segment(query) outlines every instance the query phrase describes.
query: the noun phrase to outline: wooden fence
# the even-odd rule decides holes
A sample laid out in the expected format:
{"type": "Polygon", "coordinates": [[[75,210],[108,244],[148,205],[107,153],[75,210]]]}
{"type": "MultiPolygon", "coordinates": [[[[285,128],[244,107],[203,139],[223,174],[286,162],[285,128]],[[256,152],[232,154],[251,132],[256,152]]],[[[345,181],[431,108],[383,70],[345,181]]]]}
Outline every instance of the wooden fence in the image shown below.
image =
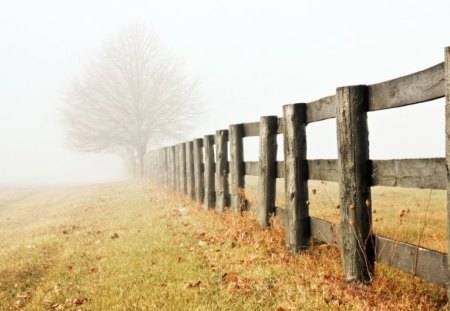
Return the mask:
{"type": "Polygon", "coordinates": [[[247,202],[241,190],[245,188],[244,175],[258,176],[257,222],[263,227],[269,226],[269,217],[274,213],[286,227],[286,246],[294,252],[308,247],[309,241],[313,238],[329,243],[340,244],[343,272],[346,280],[356,280],[366,283],[371,281],[375,260],[413,274],[432,282],[446,284],[449,280],[447,254],[436,251],[374,235],[372,231],[371,186],[409,187],[414,188],[447,189],[447,211],[450,206],[450,175],[448,169],[450,162],[450,46],[445,51],[445,61],[425,70],[378,84],[337,87],[336,94],[308,103],[291,104],[283,106],[283,117],[267,116],[261,117],[259,122],[234,124],[211,135],[149,152],[147,159],[147,173],[167,186],[188,195],[209,209],[215,208],[218,213],[229,207],[236,212],[247,208],[247,202]],[[400,107],[437,99],[446,96],[446,158],[386,160],[370,160],[368,151],[369,139],[367,121],[367,112],[400,107]],[[334,225],[324,220],[309,216],[308,205],[308,180],[334,181],[339,183],[340,225],[334,225]],[[308,160],[306,156],[306,125],[330,118],[336,118],[338,154],[338,160],[308,160]],[[259,136],[259,162],[244,161],[244,137],[259,136]],[[276,178],[285,178],[285,208],[275,208],[276,178]],[[277,134],[282,134],[284,139],[284,161],[277,161],[277,134]],[[228,159],[228,146],[230,150],[230,159],[228,159]]]}

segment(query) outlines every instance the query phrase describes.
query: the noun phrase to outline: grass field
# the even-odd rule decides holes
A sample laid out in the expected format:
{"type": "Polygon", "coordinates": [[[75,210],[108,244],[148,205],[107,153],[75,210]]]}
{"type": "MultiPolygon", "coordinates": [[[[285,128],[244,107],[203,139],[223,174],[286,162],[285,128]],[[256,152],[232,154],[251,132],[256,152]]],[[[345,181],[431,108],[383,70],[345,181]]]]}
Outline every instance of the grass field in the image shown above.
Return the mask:
{"type": "MultiPolygon", "coordinates": [[[[373,229],[376,234],[443,252],[447,252],[448,248],[447,237],[447,224],[446,191],[442,190],[418,189],[412,189],[376,186],[372,188],[373,229]]],[[[340,213],[338,208],[339,204],[338,184],[334,182],[308,181],[310,215],[335,223],[339,223],[340,213]]],[[[277,190],[276,205],[282,208],[284,200],[284,179],[277,179],[277,190]]],[[[257,186],[257,177],[246,176],[246,184],[252,197],[256,198],[257,186]]]]}
{"type": "MultiPolygon", "coordinates": [[[[299,255],[291,255],[284,250],[284,230],[275,222],[270,230],[261,230],[255,224],[252,212],[239,218],[227,212],[221,215],[205,211],[185,197],[171,193],[148,181],[140,181],[62,188],[0,188],[0,310],[275,310],[384,310],[414,310],[447,309],[444,289],[382,265],[376,265],[376,277],[370,287],[342,281],[339,252],[335,246],[317,245],[299,255]]],[[[332,185],[317,184],[316,194],[311,197],[311,214],[316,207],[319,216],[334,218],[332,185]]],[[[378,206],[376,216],[395,224],[398,218],[413,219],[413,210],[400,217],[390,220],[378,206]]],[[[426,193],[419,197],[420,209],[429,201],[440,200],[439,193],[433,192],[430,200],[426,193]]],[[[428,208],[426,225],[432,228],[434,211],[428,208]]],[[[405,207],[396,205],[394,216],[405,207]]]]}

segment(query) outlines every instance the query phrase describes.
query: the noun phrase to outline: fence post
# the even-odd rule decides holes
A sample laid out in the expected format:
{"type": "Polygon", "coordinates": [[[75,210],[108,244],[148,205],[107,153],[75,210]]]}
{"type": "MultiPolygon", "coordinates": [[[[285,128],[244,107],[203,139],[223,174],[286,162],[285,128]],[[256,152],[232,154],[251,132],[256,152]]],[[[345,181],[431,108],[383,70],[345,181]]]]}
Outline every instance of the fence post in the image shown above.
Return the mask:
{"type": "Polygon", "coordinates": [[[228,172],[228,130],[217,130],[215,135],[216,165],[215,175],[216,203],[216,212],[222,213],[228,205],[229,197],[228,172]]]}
{"type": "Polygon", "coordinates": [[[202,203],[204,198],[204,177],[203,156],[203,152],[202,148],[203,144],[203,139],[198,138],[193,140],[193,149],[194,167],[194,171],[195,193],[195,199],[197,203],[202,203]]]}
{"type": "Polygon", "coordinates": [[[174,172],[175,180],[175,189],[178,193],[180,190],[180,174],[179,155],[179,145],[177,144],[175,145],[174,146],[174,158],[175,160],[174,164],[175,174],[174,172]]]}
{"type": "Polygon", "coordinates": [[[186,167],[187,189],[187,193],[193,200],[195,197],[195,190],[194,171],[194,167],[193,146],[193,141],[189,141],[185,143],[186,157],[186,167]]]}
{"type": "Polygon", "coordinates": [[[204,166],[205,174],[204,178],[205,178],[204,182],[205,186],[204,195],[204,203],[206,209],[210,209],[215,207],[215,177],[214,148],[214,135],[204,135],[204,142],[205,162],[204,166]]]}
{"type": "Polygon", "coordinates": [[[163,149],[163,176],[164,184],[167,188],[169,185],[168,175],[169,176],[168,170],[169,172],[168,163],[168,149],[169,148],[165,147],[163,149]]]}
{"type": "Polygon", "coordinates": [[[269,226],[269,219],[271,215],[275,213],[276,176],[277,172],[276,164],[277,144],[277,134],[278,120],[277,116],[266,116],[260,118],[260,139],[259,162],[259,174],[258,199],[257,222],[261,227],[265,228],[269,226]]]}
{"type": "Polygon", "coordinates": [[[186,165],[186,154],[185,143],[180,143],[179,146],[179,153],[180,177],[180,192],[184,194],[187,194],[187,184],[186,165]]]}
{"type": "Polygon", "coordinates": [[[233,212],[236,213],[247,209],[247,203],[243,192],[245,185],[245,177],[244,154],[243,145],[244,129],[243,124],[235,124],[229,126],[230,155],[230,176],[231,182],[230,193],[230,206],[233,212]]]}
{"type": "MultiPolygon", "coordinates": [[[[445,98],[446,136],[446,159],[447,181],[447,215],[448,245],[450,250],[450,47],[446,47],[445,50],[445,88],[445,98]]],[[[447,258],[447,288],[446,286],[448,300],[450,300],[450,255],[447,258]]]]}
{"type": "Polygon", "coordinates": [[[176,175],[176,160],[175,153],[176,147],[174,146],[170,146],[170,160],[169,158],[170,164],[170,181],[171,179],[170,185],[172,189],[172,190],[176,190],[176,180],[177,182],[176,175]]]}
{"type": "MultiPolygon", "coordinates": [[[[161,154],[160,150],[154,150],[153,153],[152,160],[145,158],[145,162],[144,169],[145,171],[145,167],[148,167],[149,163],[151,166],[151,163],[149,162],[155,161],[154,167],[153,169],[155,170],[154,173],[156,175],[160,172],[161,160],[161,154]]],[[[159,176],[153,176],[159,181],[161,181],[159,176]]]]}
{"type": "Polygon", "coordinates": [[[283,106],[284,126],[284,152],[285,174],[285,190],[286,226],[286,246],[290,251],[295,252],[308,247],[310,235],[310,223],[308,201],[308,171],[306,153],[307,144],[306,141],[306,104],[292,104],[283,106]]]}
{"type": "Polygon", "coordinates": [[[370,188],[371,182],[367,117],[368,102],[367,91],[367,86],[363,85],[336,88],[336,113],[338,148],[338,164],[340,205],[341,253],[344,276],[346,280],[355,280],[365,283],[370,282],[373,273],[374,261],[374,243],[371,230],[371,192],[370,188]]]}

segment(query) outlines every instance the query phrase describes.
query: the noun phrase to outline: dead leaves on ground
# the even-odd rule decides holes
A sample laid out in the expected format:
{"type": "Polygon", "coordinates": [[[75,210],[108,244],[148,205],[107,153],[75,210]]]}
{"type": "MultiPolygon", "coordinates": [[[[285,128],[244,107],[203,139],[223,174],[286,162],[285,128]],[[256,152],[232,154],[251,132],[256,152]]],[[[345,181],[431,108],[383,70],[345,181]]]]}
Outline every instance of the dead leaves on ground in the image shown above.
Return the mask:
{"type": "Polygon", "coordinates": [[[186,283],[185,288],[192,289],[199,288],[201,283],[201,281],[199,280],[197,281],[190,281],[186,283]]]}
{"type": "Polygon", "coordinates": [[[82,310],[81,307],[86,301],[87,303],[87,298],[67,298],[64,303],[56,303],[50,304],[50,308],[53,310],[64,310],[76,308],[78,310],[82,310]]]}

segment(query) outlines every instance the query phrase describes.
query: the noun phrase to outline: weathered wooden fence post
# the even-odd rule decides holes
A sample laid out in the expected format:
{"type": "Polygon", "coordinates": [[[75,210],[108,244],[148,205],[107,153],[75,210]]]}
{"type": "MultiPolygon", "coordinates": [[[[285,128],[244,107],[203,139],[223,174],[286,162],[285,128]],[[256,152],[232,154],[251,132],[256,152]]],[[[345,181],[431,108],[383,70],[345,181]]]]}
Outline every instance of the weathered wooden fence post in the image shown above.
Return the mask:
{"type": "Polygon", "coordinates": [[[179,154],[179,146],[178,144],[174,146],[174,150],[175,166],[174,164],[175,172],[175,189],[178,193],[180,190],[180,173],[179,154]]]}
{"type": "Polygon", "coordinates": [[[243,124],[235,124],[229,126],[230,155],[230,178],[231,182],[230,193],[230,206],[234,213],[244,211],[247,207],[246,200],[244,195],[245,179],[244,152],[243,145],[244,129],[243,124]]]}
{"type": "Polygon", "coordinates": [[[184,194],[187,194],[187,187],[186,158],[186,154],[185,143],[180,143],[179,146],[179,155],[180,175],[180,192],[184,194]]]}
{"type": "Polygon", "coordinates": [[[194,171],[195,193],[195,199],[197,203],[202,203],[204,199],[204,178],[203,155],[203,148],[202,150],[203,143],[203,139],[198,138],[193,140],[193,147],[194,167],[194,171]]]}
{"type": "Polygon", "coordinates": [[[277,174],[276,158],[277,150],[277,134],[278,120],[277,116],[266,116],[260,118],[260,139],[259,162],[259,174],[258,197],[257,221],[260,226],[264,228],[268,227],[270,216],[275,213],[276,178],[277,174]]]}
{"type": "Polygon", "coordinates": [[[338,164],[340,205],[341,253],[344,276],[346,280],[357,280],[365,283],[370,282],[373,273],[374,261],[374,243],[371,230],[371,174],[369,156],[369,145],[367,119],[368,100],[367,91],[367,86],[363,85],[336,88],[336,114],[338,149],[338,164]]]}
{"type": "Polygon", "coordinates": [[[185,143],[186,155],[186,167],[187,189],[187,194],[193,199],[195,199],[195,189],[194,170],[194,166],[193,145],[193,141],[189,141],[185,143]]]}
{"type": "Polygon", "coordinates": [[[176,190],[177,187],[176,168],[175,146],[170,146],[170,168],[171,166],[170,173],[170,177],[171,181],[170,185],[172,189],[172,190],[176,190]]]}
{"type": "Polygon", "coordinates": [[[216,157],[215,172],[216,206],[216,212],[222,213],[229,204],[229,196],[228,173],[228,130],[217,130],[215,136],[216,157]]]}
{"type": "MultiPolygon", "coordinates": [[[[446,159],[447,181],[447,217],[448,245],[450,251],[450,47],[445,47],[445,74],[444,72],[445,79],[445,110],[446,122],[446,159]]],[[[447,292],[447,296],[450,302],[450,255],[447,258],[447,286],[446,288],[447,292]]]]}
{"type": "Polygon", "coordinates": [[[283,106],[284,126],[284,152],[285,174],[285,197],[286,219],[286,245],[289,250],[293,252],[297,252],[301,249],[308,247],[310,235],[310,224],[308,200],[308,171],[306,153],[307,146],[306,139],[306,104],[292,104],[283,106]]]}
{"type": "Polygon", "coordinates": [[[168,178],[169,174],[168,161],[168,147],[164,147],[163,150],[163,158],[164,164],[163,162],[163,167],[164,173],[163,171],[164,184],[167,188],[169,186],[169,182],[168,178]]]}
{"type": "Polygon", "coordinates": [[[166,187],[169,188],[170,188],[171,184],[170,172],[171,168],[170,161],[170,146],[166,146],[165,148],[166,162],[166,177],[165,175],[166,181],[166,187]]]}
{"type": "Polygon", "coordinates": [[[159,182],[161,181],[160,174],[159,175],[161,168],[161,158],[159,150],[155,150],[154,153],[154,158],[155,164],[154,162],[155,172],[155,179],[159,182]]]}
{"type": "Polygon", "coordinates": [[[214,151],[214,135],[204,135],[204,151],[205,155],[204,172],[205,170],[204,177],[204,182],[205,186],[204,193],[204,203],[206,209],[210,209],[215,207],[215,174],[214,151]]]}

